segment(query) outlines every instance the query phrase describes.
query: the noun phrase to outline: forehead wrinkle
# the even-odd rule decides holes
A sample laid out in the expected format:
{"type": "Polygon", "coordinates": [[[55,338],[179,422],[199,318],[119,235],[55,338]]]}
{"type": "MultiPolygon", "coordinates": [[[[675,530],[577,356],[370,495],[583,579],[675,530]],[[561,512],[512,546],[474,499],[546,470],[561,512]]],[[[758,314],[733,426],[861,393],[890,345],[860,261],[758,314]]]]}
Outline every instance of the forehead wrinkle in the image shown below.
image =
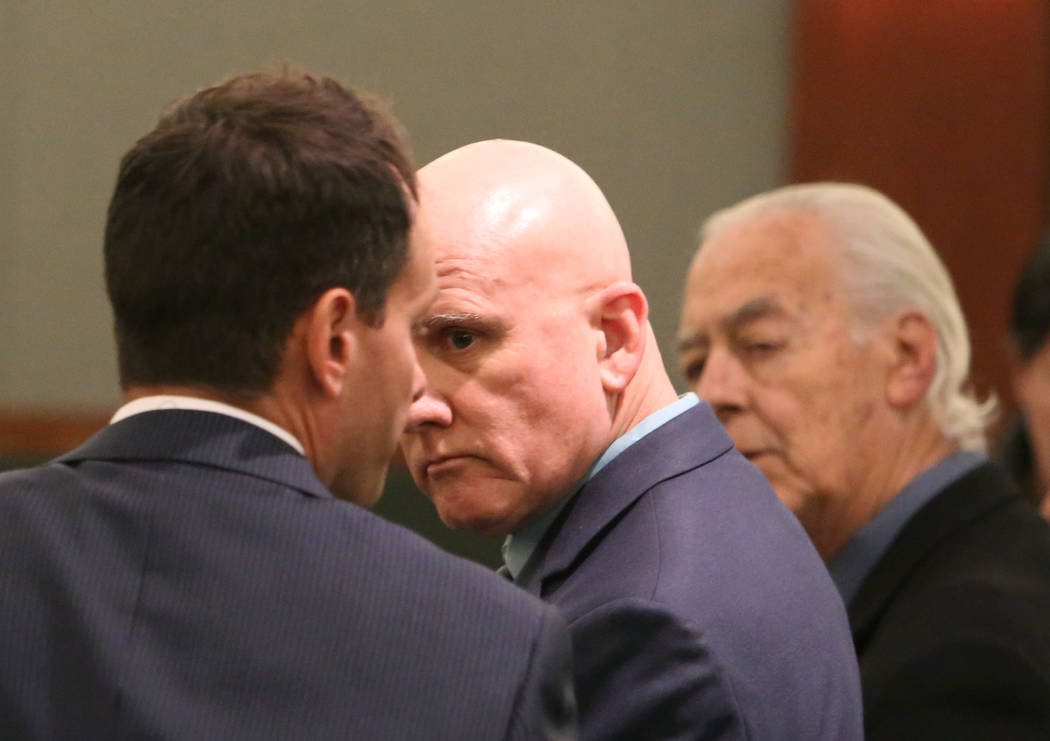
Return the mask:
{"type": "Polygon", "coordinates": [[[788,314],[776,296],[763,296],[747,301],[720,321],[723,330],[728,333],[750,323],[769,316],[783,316],[788,314]]]}
{"type": "Polygon", "coordinates": [[[452,281],[452,286],[445,285],[441,286],[442,292],[450,287],[463,288],[489,293],[505,284],[504,280],[498,275],[495,269],[495,261],[477,253],[473,254],[461,254],[446,256],[438,256],[435,267],[438,281],[447,284],[452,281]]]}
{"type": "Polygon", "coordinates": [[[680,334],[676,341],[677,352],[681,353],[696,349],[706,348],[710,343],[708,337],[703,332],[696,332],[688,334],[680,334]]]}

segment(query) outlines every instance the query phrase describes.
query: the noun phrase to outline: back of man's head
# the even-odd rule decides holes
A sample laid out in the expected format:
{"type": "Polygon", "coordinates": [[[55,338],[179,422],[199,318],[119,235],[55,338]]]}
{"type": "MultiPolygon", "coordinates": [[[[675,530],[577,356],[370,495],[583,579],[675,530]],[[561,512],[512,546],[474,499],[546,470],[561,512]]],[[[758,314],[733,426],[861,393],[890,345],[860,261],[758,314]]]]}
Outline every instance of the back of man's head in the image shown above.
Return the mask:
{"type": "Polygon", "coordinates": [[[353,292],[357,314],[370,324],[382,324],[386,293],[408,260],[407,235],[411,221],[409,198],[415,196],[414,166],[398,124],[375,102],[352,93],[333,80],[293,69],[240,75],[176,103],[123,158],[108,215],[105,237],[106,288],[114,311],[121,383],[124,388],[175,385],[210,389],[228,395],[254,395],[269,390],[277,376],[285,342],[297,318],[329,287],[344,287],[353,292]]]}

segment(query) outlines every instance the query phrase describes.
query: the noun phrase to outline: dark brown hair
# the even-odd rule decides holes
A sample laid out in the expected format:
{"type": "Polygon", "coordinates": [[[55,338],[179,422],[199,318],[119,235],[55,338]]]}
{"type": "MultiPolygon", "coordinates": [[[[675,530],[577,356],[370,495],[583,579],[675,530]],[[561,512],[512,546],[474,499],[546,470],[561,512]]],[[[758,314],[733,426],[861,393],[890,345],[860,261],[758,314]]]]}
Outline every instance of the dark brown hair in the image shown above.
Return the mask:
{"type": "Polygon", "coordinates": [[[230,393],[258,393],[272,387],[288,337],[295,322],[325,290],[342,285],[353,293],[359,315],[372,325],[382,324],[387,292],[407,262],[410,198],[415,198],[415,168],[400,126],[375,100],[351,92],[332,79],[285,67],[277,72],[238,75],[175,104],[123,158],[108,213],[104,249],[107,292],[113,308],[122,386],[177,384],[207,387],[230,393]]]}

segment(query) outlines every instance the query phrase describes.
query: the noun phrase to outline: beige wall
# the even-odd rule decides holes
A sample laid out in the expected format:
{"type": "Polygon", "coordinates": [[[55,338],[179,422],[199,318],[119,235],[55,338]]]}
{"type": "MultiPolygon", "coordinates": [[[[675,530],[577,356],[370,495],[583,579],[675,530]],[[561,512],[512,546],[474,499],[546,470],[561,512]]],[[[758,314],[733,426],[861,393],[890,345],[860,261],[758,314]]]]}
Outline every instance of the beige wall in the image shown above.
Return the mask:
{"type": "Polygon", "coordinates": [[[52,0],[0,0],[0,369],[0,404],[108,408],[119,400],[101,271],[101,235],[105,209],[119,156],[151,126],[161,105],[229,73],[287,59],[392,99],[395,111],[408,127],[421,163],[465,142],[490,137],[522,138],[546,144],[580,163],[602,186],[623,223],[634,254],[636,279],[649,294],[656,331],[668,360],[683,276],[701,216],[746,194],[781,183],[787,96],[787,0],[572,0],[541,2],[384,0],[374,2],[97,0],[81,3],[52,0]]]}

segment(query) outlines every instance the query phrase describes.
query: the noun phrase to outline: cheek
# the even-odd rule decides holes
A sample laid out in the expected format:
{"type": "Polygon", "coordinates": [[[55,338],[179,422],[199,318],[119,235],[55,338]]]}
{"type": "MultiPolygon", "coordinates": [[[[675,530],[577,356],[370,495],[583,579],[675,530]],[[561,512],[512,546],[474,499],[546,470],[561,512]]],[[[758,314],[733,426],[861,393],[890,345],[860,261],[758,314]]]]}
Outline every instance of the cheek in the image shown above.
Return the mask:
{"type": "Polygon", "coordinates": [[[560,399],[550,393],[551,389],[521,379],[499,401],[492,411],[489,419],[493,437],[506,461],[511,462],[519,477],[528,479],[540,467],[550,464],[551,456],[556,456],[559,448],[563,448],[568,430],[564,428],[564,421],[559,411],[560,399]]]}
{"type": "Polygon", "coordinates": [[[513,392],[502,399],[503,405],[497,417],[491,420],[493,453],[504,467],[538,496],[557,493],[570,486],[579,478],[597,455],[592,441],[596,437],[593,426],[606,415],[604,396],[593,399],[578,387],[536,383],[540,376],[534,375],[530,381],[520,379],[513,392]]]}
{"type": "Polygon", "coordinates": [[[812,417],[814,411],[806,398],[800,398],[798,394],[789,389],[777,388],[779,389],[759,389],[753,395],[753,410],[764,428],[781,441],[789,442],[805,432],[807,426],[814,421],[812,417]]]}
{"type": "Polygon", "coordinates": [[[1029,419],[1030,424],[1047,413],[1050,408],[1050,379],[1034,374],[1026,374],[1017,389],[1018,403],[1029,419]]]}
{"type": "Polygon", "coordinates": [[[1035,398],[1030,400],[1023,407],[1032,445],[1036,450],[1045,451],[1043,455],[1050,451],[1050,394],[1044,393],[1035,398]]]}
{"type": "MultiPolygon", "coordinates": [[[[389,327],[379,342],[369,348],[367,359],[375,370],[377,384],[387,381],[399,382],[406,374],[411,372],[413,352],[409,336],[404,331],[394,331],[389,327]],[[385,378],[380,377],[381,371],[385,378]]],[[[391,322],[394,317],[387,317],[387,322],[391,322]]]]}
{"type": "Polygon", "coordinates": [[[849,438],[840,404],[844,401],[835,389],[826,386],[818,388],[806,387],[793,392],[787,391],[767,394],[756,406],[766,426],[780,442],[793,467],[809,472],[807,476],[813,475],[812,469],[828,465],[836,457],[843,442],[849,438]]]}
{"type": "Polygon", "coordinates": [[[849,495],[856,487],[855,477],[859,469],[868,469],[872,453],[878,455],[879,441],[885,429],[880,422],[878,400],[872,396],[874,392],[866,380],[857,374],[844,374],[843,379],[854,383],[825,387],[820,394],[814,394],[796,448],[798,467],[823,498],[837,498],[849,495]]]}
{"type": "Polygon", "coordinates": [[[415,390],[417,377],[418,359],[410,337],[406,335],[398,346],[395,357],[399,358],[396,374],[400,392],[404,397],[406,405],[410,403],[412,395],[415,390]]]}
{"type": "Polygon", "coordinates": [[[500,357],[481,372],[470,386],[474,387],[479,401],[467,403],[490,418],[493,424],[505,428],[509,434],[519,437],[518,443],[522,443],[544,428],[552,416],[557,415],[557,410],[566,395],[565,376],[561,369],[563,362],[557,356],[536,347],[535,343],[516,348],[500,357]]]}
{"type": "Polygon", "coordinates": [[[1050,407],[1050,343],[1049,343],[1018,370],[1015,377],[1015,388],[1019,404],[1025,409],[1031,408],[1033,415],[1050,407]]]}

